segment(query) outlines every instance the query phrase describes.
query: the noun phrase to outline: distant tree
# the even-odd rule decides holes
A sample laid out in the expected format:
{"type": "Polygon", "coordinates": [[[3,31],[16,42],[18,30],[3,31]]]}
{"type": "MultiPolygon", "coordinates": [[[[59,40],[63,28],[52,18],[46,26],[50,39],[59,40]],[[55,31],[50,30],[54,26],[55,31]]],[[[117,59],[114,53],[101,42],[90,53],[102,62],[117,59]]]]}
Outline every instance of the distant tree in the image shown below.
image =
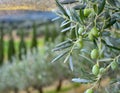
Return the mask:
{"type": "Polygon", "coordinates": [[[11,63],[12,61],[12,57],[15,56],[16,50],[15,52],[15,47],[14,40],[12,35],[12,31],[11,30],[9,36],[10,38],[8,44],[8,59],[11,63]]]}
{"type": "Polygon", "coordinates": [[[4,64],[3,63],[4,57],[4,44],[3,35],[4,37],[3,29],[4,28],[0,27],[0,65],[4,64]]]}
{"type": "Polygon", "coordinates": [[[20,36],[19,51],[19,59],[22,59],[22,56],[25,56],[27,52],[27,49],[26,44],[24,38],[24,33],[22,29],[20,36]]]}
{"type": "Polygon", "coordinates": [[[50,39],[50,35],[49,28],[48,24],[46,24],[45,29],[45,42],[48,42],[50,39]]]}
{"type": "Polygon", "coordinates": [[[37,33],[36,24],[34,22],[33,27],[32,40],[31,47],[31,51],[33,48],[37,49],[37,33]]]}

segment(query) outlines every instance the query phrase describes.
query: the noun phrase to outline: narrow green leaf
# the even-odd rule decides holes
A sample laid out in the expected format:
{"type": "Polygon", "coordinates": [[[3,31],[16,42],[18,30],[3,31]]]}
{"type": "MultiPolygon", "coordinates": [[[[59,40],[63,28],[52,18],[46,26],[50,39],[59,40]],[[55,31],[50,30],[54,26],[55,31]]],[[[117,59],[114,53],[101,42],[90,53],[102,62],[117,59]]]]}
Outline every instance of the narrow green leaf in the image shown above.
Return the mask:
{"type": "Polygon", "coordinates": [[[69,44],[64,45],[53,49],[53,51],[58,51],[68,48],[72,46],[73,45],[69,43],[69,44]]]}
{"type": "Polygon", "coordinates": [[[71,71],[73,71],[73,67],[72,56],[70,54],[69,60],[69,64],[71,71]]]}
{"type": "Polygon", "coordinates": [[[52,60],[52,63],[58,60],[64,56],[64,55],[68,53],[68,51],[66,51],[62,53],[52,60]]]}
{"type": "Polygon", "coordinates": [[[114,59],[110,58],[104,58],[97,61],[100,61],[98,62],[108,61],[112,61],[114,59]]]}
{"type": "Polygon", "coordinates": [[[79,13],[81,21],[84,23],[84,14],[82,9],[80,9],[79,13]]]}
{"type": "Polygon", "coordinates": [[[78,78],[73,78],[72,81],[78,83],[88,83],[92,81],[90,80],[78,78]]]}
{"type": "Polygon", "coordinates": [[[83,55],[79,55],[82,57],[89,61],[89,62],[94,63],[92,60],[87,57],[83,55]]]}
{"type": "Polygon", "coordinates": [[[73,14],[75,21],[79,22],[80,24],[81,22],[80,18],[78,14],[75,10],[71,11],[73,12],[73,14]]]}
{"type": "Polygon", "coordinates": [[[97,12],[98,14],[98,7],[96,3],[95,5],[94,3],[93,8],[96,14],[97,12]]]}
{"type": "Polygon", "coordinates": [[[87,6],[84,4],[80,5],[77,5],[73,7],[76,11],[77,10],[83,9],[87,6]]]}
{"type": "Polygon", "coordinates": [[[103,43],[108,47],[113,49],[118,50],[120,51],[120,48],[112,46],[107,44],[106,41],[102,40],[101,39],[102,43],[103,43]]]}
{"type": "Polygon", "coordinates": [[[64,8],[59,2],[58,0],[55,0],[57,5],[61,11],[62,11],[64,15],[68,16],[64,8]]]}
{"type": "Polygon", "coordinates": [[[107,0],[108,3],[113,6],[116,6],[116,3],[115,2],[117,1],[113,0],[107,0]]]}
{"type": "Polygon", "coordinates": [[[98,9],[98,14],[100,14],[103,10],[105,6],[106,0],[102,0],[100,4],[99,2],[98,9]]]}
{"type": "Polygon", "coordinates": [[[60,27],[63,27],[70,23],[70,21],[68,21],[66,22],[61,24],[60,27]]]}
{"type": "Polygon", "coordinates": [[[67,55],[67,56],[64,61],[65,64],[68,60],[70,56],[71,55],[67,55]]]}
{"type": "Polygon", "coordinates": [[[55,21],[61,18],[62,17],[55,17],[57,18],[53,18],[52,21],[55,21]]]}
{"type": "Polygon", "coordinates": [[[114,23],[116,23],[116,19],[114,18],[112,18],[109,22],[108,21],[104,27],[104,29],[108,28],[112,26],[113,26],[114,23]]]}
{"type": "Polygon", "coordinates": [[[61,32],[71,31],[70,30],[72,29],[76,27],[77,26],[71,26],[69,27],[68,27],[62,30],[61,32]]]}
{"type": "Polygon", "coordinates": [[[67,40],[67,41],[62,42],[59,44],[55,46],[58,47],[62,46],[66,44],[72,43],[72,41],[71,40],[67,40]]]}

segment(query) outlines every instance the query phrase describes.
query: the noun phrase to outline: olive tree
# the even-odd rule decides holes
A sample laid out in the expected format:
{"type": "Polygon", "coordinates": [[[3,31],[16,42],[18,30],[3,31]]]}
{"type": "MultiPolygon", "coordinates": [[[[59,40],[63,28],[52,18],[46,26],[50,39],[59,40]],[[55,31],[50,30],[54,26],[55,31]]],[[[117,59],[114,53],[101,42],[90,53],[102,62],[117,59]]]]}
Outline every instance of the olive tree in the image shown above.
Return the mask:
{"type": "Polygon", "coordinates": [[[16,92],[14,93],[18,93],[19,90],[25,90],[29,93],[28,87],[32,87],[36,89],[41,93],[44,93],[43,88],[52,84],[56,81],[60,81],[58,82],[58,86],[55,88],[58,92],[61,88],[63,79],[67,79],[72,77],[71,71],[69,70],[67,65],[66,64],[62,64],[59,62],[55,64],[51,64],[50,61],[53,57],[56,54],[51,53],[50,48],[51,47],[53,46],[53,42],[52,44],[49,44],[49,48],[46,46],[44,50],[40,48],[39,50],[39,47],[37,52],[35,48],[33,48],[32,53],[29,49],[25,55],[22,55],[22,60],[18,59],[20,58],[14,57],[13,60],[10,62],[12,63],[6,62],[1,66],[0,71],[0,93],[3,93],[8,91],[13,90],[16,92]]]}
{"type": "MultiPolygon", "coordinates": [[[[102,93],[107,93],[111,93],[111,91],[109,92],[110,88],[106,87],[100,90],[97,87],[101,86],[101,83],[104,78],[110,78],[110,86],[118,84],[117,85],[117,87],[119,85],[120,81],[120,74],[118,73],[120,70],[119,65],[120,67],[120,1],[118,0],[79,0],[79,6],[76,10],[76,8],[72,8],[72,5],[64,6],[57,0],[56,1],[56,3],[59,8],[59,9],[56,13],[59,17],[55,19],[57,19],[61,18],[64,19],[60,26],[62,27],[66,26],[66,28],[62,29],[61,33],[67,33],[65,37],[66,39],[62,42],[60,44],[56,45],[54,51],[55,51],[59,52],[57,57],[54,58],[52,62],[54,62],[63,57],[65,58],[64,63],[68,61],[69,61],[70,66],[71,70],[73,70],[74,54],[77,54],[77,58],[80,59],[86,59],[86,63],[81,60],[78,61],[81,65],[79,70],[81,78],[73,78],[72,81],[82,83],[90,83],[91,87],[84,92],[87,93],[97,93],[103,90],[102,93]],[[72,35],[74,35],[74,38],[71,38],[72,35]]],[[[120,92],[120,88],[118,87],[117,88],[117,89],[112,90],[112,92],[113,93],[117,93],[120,92]]]]}

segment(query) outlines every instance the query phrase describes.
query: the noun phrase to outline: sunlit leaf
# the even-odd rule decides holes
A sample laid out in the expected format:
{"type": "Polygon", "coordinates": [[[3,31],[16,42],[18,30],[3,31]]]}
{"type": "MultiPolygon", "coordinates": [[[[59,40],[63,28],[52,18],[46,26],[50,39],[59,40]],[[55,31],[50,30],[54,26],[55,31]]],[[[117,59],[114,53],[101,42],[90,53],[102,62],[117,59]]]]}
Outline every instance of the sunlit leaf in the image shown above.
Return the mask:
{"type": "Polygon", "coordinates": [[[106,0],[102,0],[100,4],[99,2],[98,9],[98,14],[100,14],[103,10],[105,6],[106,0]]]}
{"type": "Polygon", "coordinates": [[[58,60],[64,56],[64,55],[68,53],[68,51],[66,51],[62,53],[56,57],[52,60],[52,63],[58,60]]]}
{"type": "Polygon", "coordinates": [[[78,78],[73,78],[72,81],[78,83],[88,83],[92,81],[90,80],[78,78]]]}
{"type": "Polygon", "coordinates": [[[69,64],[71,71],[73,71],[73,67],[72,56],[70,54],[69,60],[69,64]]]}

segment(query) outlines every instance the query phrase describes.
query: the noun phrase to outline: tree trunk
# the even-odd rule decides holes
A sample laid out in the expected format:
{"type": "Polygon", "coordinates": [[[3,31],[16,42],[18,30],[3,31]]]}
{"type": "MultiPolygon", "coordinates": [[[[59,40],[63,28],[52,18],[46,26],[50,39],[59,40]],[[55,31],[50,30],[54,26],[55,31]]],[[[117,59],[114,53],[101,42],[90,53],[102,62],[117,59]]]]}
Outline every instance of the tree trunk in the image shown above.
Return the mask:
{"type": "Polygon", "coordinates": [[[43,87],[41,86],[37,87],[39,86],[35,86],[33,87],[39,91],[39,93],[43,93],[43,87]]]}
{"type": "Polygon", "coordinates": [[[38,88],[39,92],[39,93],[43,93],[43,87],[41,86],[38,88]]]}
{"type": "Polygon", "coordinates": [[[16,87],[14,90],[14,93],[18,93],[18,89],[16,87]]]}
{"type": "Polygon", "coordinates": [[[61,89],[63,80],[61,79],[60,79],[56,89],[56,91],[60,91],[61,89]]]}

